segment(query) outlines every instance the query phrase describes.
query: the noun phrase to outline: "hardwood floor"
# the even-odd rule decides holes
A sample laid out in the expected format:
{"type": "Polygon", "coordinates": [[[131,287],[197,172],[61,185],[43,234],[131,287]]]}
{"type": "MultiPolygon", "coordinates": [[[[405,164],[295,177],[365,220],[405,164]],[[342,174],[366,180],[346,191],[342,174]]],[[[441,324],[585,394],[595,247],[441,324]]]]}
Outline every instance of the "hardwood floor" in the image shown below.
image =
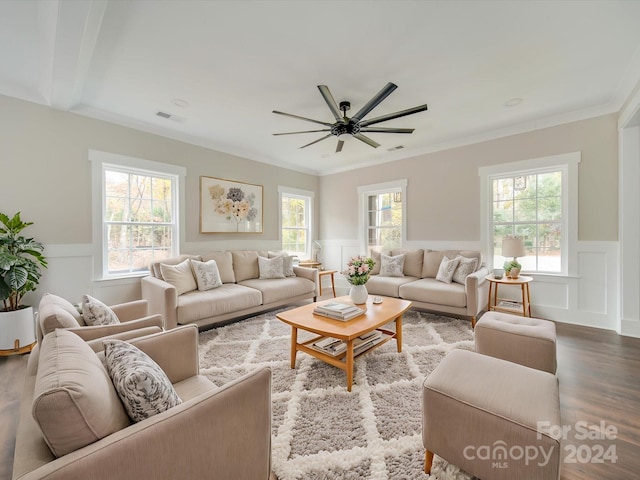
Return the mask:
{"type": "MultiPolygon", "coordinates": [[[[558,373],[563,427],[571,429],[563,442],[561,480],[601,479],[606,480],[626,480],[640,477],[640,339],[619,336],[615,332],[564,324],[557,324],[558,348],[558,373]],[[587,433],[592,437],[583,440],[587,433]],[[612,454],[618,457],[612,462],[612,454]],[[604,438],[607,432],[611,438],[604,438]],[[599,459],[605,463],[595,463],[599,459]],[[576,463],[566,463],[572,460],[576,463]]],[[[7,480],[11,478],[18,404],[26,367],[27,355],[19,357],[0,357],[0,470],[0,480],[7,480]]]]}

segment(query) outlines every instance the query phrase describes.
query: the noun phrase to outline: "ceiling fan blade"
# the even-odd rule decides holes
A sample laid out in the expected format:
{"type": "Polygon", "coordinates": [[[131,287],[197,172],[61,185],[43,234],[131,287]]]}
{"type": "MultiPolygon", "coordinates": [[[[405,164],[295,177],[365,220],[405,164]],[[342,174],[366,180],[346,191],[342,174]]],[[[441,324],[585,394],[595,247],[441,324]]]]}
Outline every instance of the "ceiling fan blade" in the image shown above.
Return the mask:
{"type": "Polygon", "coordinates": [[[343,140],[339,140],[337,144],[336,151],[335,153],[337,153],[341,152],[344,144],[344,142],[343,140]]]}
{"type": "Polygon", "coordinates": [[[273,113],[290,117],[319,124],[331,127],[332,125],[333,124],[329,123],[300,116],[283,112],[274,110],[273,113]]]}
{"type": "Polygon", "coordinates": [[[372,110],[397,88],[397,85],[390,82],[380,91],[351,118],[354,122],[359,122],[372,110]]]}
{"type": "Polygon", "coordinates": [[[338,122],[344,122],[344,118],[335,101],[329,89],[326,85],[319,85],[318,88],[333,115],[338,122]]]}
{"type": "Polygon", "coordinates": [[[277,133],[273,133],[274,136],[285,135],[297,134],[308,133],[323,132],[332,131],[329,129],[321,129],[319,130],[313,130],[303,131],[289,132],[277,133]]]}
{"type": "Polygon", "coordinates": [[[334,136],[331,134],[329,134],[325,136],[312,142],[305,145],[301,147],[299,147],[300,149],[305,148],[321,141],[329,137],[334,136]]]}
{"type": "Polygon", "coordinates": [[[410,128],[396,128],[374,127],[364,127],[360,129],[360,132],[365,132],[388,133],[398,133],[409,134],[413,133],[414,129],[410,128]]]}
{"type": "Polygon", "coordinates": [[[370,120],[360,122],[360,126],[363,127],[374,124],[417,113],[423,111],[427,111],[427,104],[419,106],[382,116],[374,118],[370,120]]]}
{"type": "Polygon", "coordinates": [[[359,133],[360,134],[353,135],[353,137],[358,139],[374,148],[376,148],[380,146],[378,143],[366,136],[359,133]]]}

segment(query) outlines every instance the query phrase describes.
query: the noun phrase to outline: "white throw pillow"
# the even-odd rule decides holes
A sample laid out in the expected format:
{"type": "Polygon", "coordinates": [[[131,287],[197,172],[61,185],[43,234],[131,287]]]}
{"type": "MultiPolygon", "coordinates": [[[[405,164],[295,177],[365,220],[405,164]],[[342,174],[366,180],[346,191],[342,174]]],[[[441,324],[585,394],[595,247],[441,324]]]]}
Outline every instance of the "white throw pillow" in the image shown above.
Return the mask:
{"type": "Polygon", "coordinates": [[[296,276],[293,269],[293,263],[294,257],[292,256],[284,255],[282,256],[283,260],[283,273],[285,277],[292,277],[296,276]]]}
{"type": "Polygon", "coordinates": [[[405,257],[404,253],[396,256],[390,256],[383,254],[381,254],[380,276],[399,277],[405,276],[403,272],[405,257]]]}
{"type": "Polygon", "coordinates": [[[88,295],[83,295],[82,310],[83,318],[87,326],[110,325],[119,324],[120,322],[117,316],[112,309],[100,301],[88,295]]]}
{"type": "Polygon", "coordinates": [[[284,271],[284,264],[283,257],[279,256],[269,259],[264,257],[258,256],[259,270],[259,279],[266,279],[285,278],[284,271]]]}
{"type": "Polygon", "coordinates": [[[456,258],[452,260],[445,256],[442,260],[439,267],[438,272],[436,276],[436,280],[446,283],[450,284],[452,281],[454,273],[460,261],[456,258]]]}
{"type": "Polygon", "coordinates": [[[104,347],[106,367],[116,390],[129,416],[134,422],[138,422],[169,409],[182,403],[173,386],[165,373],[154,360],[141,350],[127,342],[119,340],[105,340],[103,343],[104,347]]]}
{"type": "Polygon", "coordinates": [[[454,273],[452,278],[453,282],[459,283],[463,285],[465,284],[465,280],[468,275],[476,271],[477,267],[477,258],[470,258],[459,255],[455,258],[459,260],[459,263],[454,273]]]}
{"type": "Polygon", "coordinates": [[[175,287],[178,295],[192,291],[197,289],[197,284],[192,271],[190,260],[187,259],[176,265],[160,264],[162,276],[167,283],[169,283],[175,287]]]}
{"type": "Polygon", "coordinates": [[[190,260],[197,285],[197,289],[200,291],[204,291],[216,288],[222,285],[220,274],[215,260],[210,260],[207,262],[203,262],[196,260],[190,260]]]}

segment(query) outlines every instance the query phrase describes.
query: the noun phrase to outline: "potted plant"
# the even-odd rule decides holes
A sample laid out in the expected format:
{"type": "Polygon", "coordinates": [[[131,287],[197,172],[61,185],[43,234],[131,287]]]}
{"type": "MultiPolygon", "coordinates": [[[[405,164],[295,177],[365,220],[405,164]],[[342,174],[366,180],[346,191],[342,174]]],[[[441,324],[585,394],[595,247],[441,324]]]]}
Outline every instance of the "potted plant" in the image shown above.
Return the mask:
{"type": "Polygon", "coordinates": [[[514,258],[514,259],[506,261],[503,266],[506,276],[512,278],[518,278],[520,272],[522,267],[520,263],[514,258]]]}
{"type": "Polygon", "coordinates": [[[47,263],[43,254],[43,245],[31,238],[27,238],[19,234],[34,222],[22,222],[19,211],[12,218],[0,212],[0,299],[1,303],[0,308],[0,349],[18,349],[26,343],[33,343],[35,339],[33,328],[33,309],[22,304],[23,295],[36,289],[42,274],[41,267],[47,268],[47,263]]]}

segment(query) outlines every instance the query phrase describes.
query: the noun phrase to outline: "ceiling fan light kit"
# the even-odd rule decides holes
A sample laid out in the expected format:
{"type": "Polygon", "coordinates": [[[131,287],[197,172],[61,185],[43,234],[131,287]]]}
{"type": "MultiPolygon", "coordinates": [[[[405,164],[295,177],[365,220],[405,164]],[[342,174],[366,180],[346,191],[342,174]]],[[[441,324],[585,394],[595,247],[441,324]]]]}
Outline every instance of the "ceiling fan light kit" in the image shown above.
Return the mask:
{"type": "Polygon", "coordinates": [[[390,81],[356,113],[351,117],[346,116],[351,107],[350,101],[342,101],[337,104],[329,89],[326,85],[319,85],[318,88],[335,119],[335,123],[330,123],[301,116],[274,110],[273,113],[290,117],[322,125],[327,127],[323,129],[278,133],[272,135],[288,135],[305,133],[328,132],[328,134],[299,148],[306,148],[332,136],[338,137],[338,143],[336,149],[336,154],[343,149],[345,139],[353,137],[376,149],[381,145],[362,133],[392,133],[411,134],[415,129],[407,128],[369,127],[375,124],[428,110],[426,104],[367,120],[363,120],[369,113],[398,87],[390,81]]]}

